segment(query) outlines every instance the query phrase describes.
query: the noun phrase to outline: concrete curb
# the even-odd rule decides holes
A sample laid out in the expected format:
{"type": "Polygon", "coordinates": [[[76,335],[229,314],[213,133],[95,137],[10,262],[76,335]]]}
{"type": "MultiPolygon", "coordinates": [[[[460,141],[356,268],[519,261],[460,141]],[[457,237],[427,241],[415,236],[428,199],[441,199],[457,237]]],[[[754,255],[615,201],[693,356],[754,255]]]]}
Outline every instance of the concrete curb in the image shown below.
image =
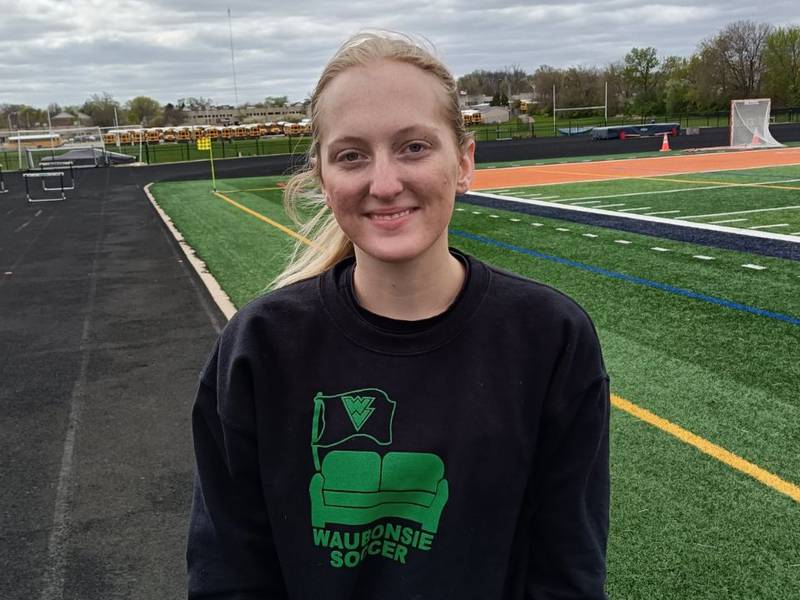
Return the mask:
{"type": "Polygon", "coordinates": [[[237,310],[235,306],[208,269],[206,264],[198,257],[194,249],[187,243],[182,235],[174,225],[170,218],[157,203],[149,188],[154,183],[148,183],[143,189],[154,208],[177,242],[183,253],[201,280],[220,311],[230,320],[237,310]]]}

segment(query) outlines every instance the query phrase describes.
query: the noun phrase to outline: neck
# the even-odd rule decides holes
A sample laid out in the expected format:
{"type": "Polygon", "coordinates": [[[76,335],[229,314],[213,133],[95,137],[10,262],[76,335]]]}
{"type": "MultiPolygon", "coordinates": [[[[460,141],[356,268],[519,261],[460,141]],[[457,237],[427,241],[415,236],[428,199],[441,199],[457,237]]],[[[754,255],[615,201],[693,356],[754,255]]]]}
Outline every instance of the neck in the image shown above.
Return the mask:
{"type": "Polygon", "coordinates": [[[460,291],[465,277],[464,266],[444,246],[443,251],[432,248],[430,253],[406,262],[396,263],[387,263],[373,259],[356,250],[356,266],[354,274],[354,291],[360,305],[372,313],[399,320],[419,320],[432,317],[445,311],[455,299],[460,291]]]}

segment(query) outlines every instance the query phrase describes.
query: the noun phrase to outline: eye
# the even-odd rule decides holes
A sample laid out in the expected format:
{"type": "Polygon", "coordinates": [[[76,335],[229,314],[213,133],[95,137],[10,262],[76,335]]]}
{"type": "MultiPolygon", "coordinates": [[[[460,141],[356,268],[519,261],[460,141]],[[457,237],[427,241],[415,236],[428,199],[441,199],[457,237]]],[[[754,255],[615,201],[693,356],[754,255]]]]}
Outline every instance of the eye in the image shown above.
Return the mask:
{"type": "Polygon", "coordinates": [[[413,155],[418,155],[424,153],[428,150],[430,146],[426,143],[422,141],[414,141],[409,143],[405,145],[404,152],[413,155]]]}
{"type": "Polygon", "coordinates": [[[348,151],[339,156],[341,161],[348,162],[353,162],[359,159],[359,154],[354,151],[348,151]]]}

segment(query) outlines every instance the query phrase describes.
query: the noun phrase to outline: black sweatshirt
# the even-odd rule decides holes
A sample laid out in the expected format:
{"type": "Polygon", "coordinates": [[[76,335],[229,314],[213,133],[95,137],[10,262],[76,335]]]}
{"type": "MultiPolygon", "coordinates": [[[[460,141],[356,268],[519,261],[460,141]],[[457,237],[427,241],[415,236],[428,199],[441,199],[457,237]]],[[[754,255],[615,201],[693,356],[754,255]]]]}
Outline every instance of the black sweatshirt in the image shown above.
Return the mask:
{"type": "Polygon", "coordinates": [[[371,315],[355,303],[352,292],[352,257],[317,277],[272,292],[243,307],[224,329],[202,374],[193,414],[197,475],[187,551],[190,598],[326,600],[497,599],[602,599],[604,585],[609,496],[608,431],[609,405],[608,381],[593,324],[580,307],[557,290],[496,269],[453,251],[469,268],[460,296],[444,314],[423,321],[403,322],[371,315]]]}

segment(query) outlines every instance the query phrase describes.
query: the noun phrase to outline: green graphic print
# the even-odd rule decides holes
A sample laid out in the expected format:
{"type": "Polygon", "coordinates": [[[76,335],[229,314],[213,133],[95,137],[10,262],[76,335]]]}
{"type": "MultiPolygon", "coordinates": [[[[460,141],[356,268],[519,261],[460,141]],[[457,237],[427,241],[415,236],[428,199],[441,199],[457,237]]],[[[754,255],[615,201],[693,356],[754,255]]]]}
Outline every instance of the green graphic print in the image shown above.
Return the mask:
{"type": "Polygon", "coordinates": [[[311,442],[315,471],[309,487],[314,545],[330,549],[330,565],[337,568],[356,566],[369,556],[378,556],[405,564],[410,549],[426,551],[431,549],[441,515],[449,496],[444,464],[438,455],[422,452],[385,452],[338,449],[329,450],[320,462],[320,450],[334,448],[358,436],[365,437],[381,448],[392,444],[392,426],[396,404],[382,389],[365,388],[333,395],[315,394],[311,442]],[[408,521],[416,523],[421,527],[409,527],[408,521]],[[334,526],[348,526],[345,531],[334,526]],[[390,519],[405,519],[396,523],[390,519]]]}

